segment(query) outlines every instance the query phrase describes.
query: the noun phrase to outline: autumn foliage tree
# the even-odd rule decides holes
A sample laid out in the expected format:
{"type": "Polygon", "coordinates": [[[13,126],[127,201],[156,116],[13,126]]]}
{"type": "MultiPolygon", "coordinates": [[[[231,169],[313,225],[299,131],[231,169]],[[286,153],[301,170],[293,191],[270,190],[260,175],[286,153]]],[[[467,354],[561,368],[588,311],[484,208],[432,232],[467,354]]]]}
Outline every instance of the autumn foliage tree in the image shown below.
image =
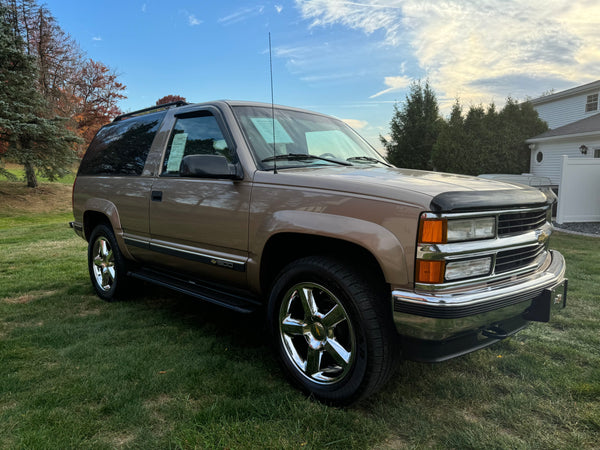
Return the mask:
{"type": "Polygon", "coordinates": [[[24,166],[28,187],[38,187],[36,171],[51,179],[64,175],[74,158],[71,148],[78,140],[77,136],[66,128],[64,119],[53,114],[46,99],[36,88],[37,71],[34,57],[25,51],[27,45],[20,34],[14,18],[6,7],[0,2],[0,139],[3,143],[3,155],[10,158],[24,166]]]}
{"type": "MultiPolygon", "coordinates": [[[[70,133],[77,135],[81,139],[71,139],[69,147],[70,156],[83,152],[99,128],[121,113],[116,103],[124,97],[125,86],[118,82],[116,73],[102,63],[85,58],[84,53],[73,39],[62,30],[46,7],[37,5],[36,0],[0,0],[0,6],[4,7],[5,15],[4,25],[9,26],[9,34],[18,37],[21,43],[19,50],[32,64],[30,85],[45,107],[36,109],[37,116],[53,119],[56,126],[61,126],[65,136],[70,133]]],[[[10,149],[6,139],[0,139],[0,151],[6,156],[11,155],[14,160],[19,161],[24,150],[10,149]]],[[[36,169],[46,174],[47,161],[41,165],[34,165],[32,171],[26,168],[28,185],[38,183],[32,179],[36,169]]],[[[9,96],[18,95],[15,90],[9,89],[2,93],[11,102],[20,100],[9,96]]],[[[17,115],[8,110],[6,120],[17,119],[17,115]]],[[[66,170],[70,164],[65,160],[59,164],[67,164],[60,171],[66,170]]],[[[46,148],[46,161],[52,153],[46,148]]],[[[43,148],[37,140],[31,144],[43,148]]],[[[47,138],[46,146],[50,144],[51,139],[47,138]]]]}
{"type": "Polygon", "coordinates": [[[174,102],[180,101],[187,102],[187,101],[184,97],[177,95],[167,95],[157,100],[156,105],[161,105],[174,102]]]}
{"type": "Polygon", "coordinates": [[[124,92],[125,86],[117,81],[117,74],[112,70],[102,63],[89,59],[79,67],[71,84],[71,98],[75,100],[75,112],[74,117],[77,127],[77,132],[83,138],[85,145],[89,144],[96,133],[102,126],[122,112],[117,106],[118,100],[125,98],[124,92]]]}

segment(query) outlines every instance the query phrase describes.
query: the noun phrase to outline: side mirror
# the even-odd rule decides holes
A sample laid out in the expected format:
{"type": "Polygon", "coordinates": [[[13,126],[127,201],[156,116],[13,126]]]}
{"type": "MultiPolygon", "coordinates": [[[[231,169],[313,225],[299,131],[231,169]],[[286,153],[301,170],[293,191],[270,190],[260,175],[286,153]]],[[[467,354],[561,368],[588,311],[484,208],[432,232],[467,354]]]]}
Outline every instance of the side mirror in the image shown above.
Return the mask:
{"type": "Polygon", "coordinates": [[[196,154],[185,156],[182,160],[180,167],[180,175],[184,177],[210,178],[233,179],[242,179],[241,170],[237,165],[230,164],[226,157],[219,155],[196,154]]]}

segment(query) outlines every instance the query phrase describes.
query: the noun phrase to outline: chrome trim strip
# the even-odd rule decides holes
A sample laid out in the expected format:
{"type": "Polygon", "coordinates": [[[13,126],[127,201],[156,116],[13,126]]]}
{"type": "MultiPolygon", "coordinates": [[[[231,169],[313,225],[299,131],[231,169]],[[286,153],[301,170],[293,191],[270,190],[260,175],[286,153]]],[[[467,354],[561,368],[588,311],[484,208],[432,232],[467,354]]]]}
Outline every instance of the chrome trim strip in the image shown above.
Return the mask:
{"type": "Polygon", "coordinates": [[[537,207],[531,207],[518,209],[494,210],[467,212],[444,213],[442,212],[425,212],[421,214],[425,218],[449,218],[447,219],[460,218],[485,217],[496,217],[507,214],[524,213],[547,210],[550,206],[539,206],[537,207]]]}
{"type": "Polygon", "coordinates": [[[156,252],[189,260],[199,262],[210,265],[242,272],[246,272],[246,263],[216,256],[193,251],[179,248],[163,244],[160,244],[150,241],[133,238],[128,236],[124,238],[126,244],[156,252]]]}

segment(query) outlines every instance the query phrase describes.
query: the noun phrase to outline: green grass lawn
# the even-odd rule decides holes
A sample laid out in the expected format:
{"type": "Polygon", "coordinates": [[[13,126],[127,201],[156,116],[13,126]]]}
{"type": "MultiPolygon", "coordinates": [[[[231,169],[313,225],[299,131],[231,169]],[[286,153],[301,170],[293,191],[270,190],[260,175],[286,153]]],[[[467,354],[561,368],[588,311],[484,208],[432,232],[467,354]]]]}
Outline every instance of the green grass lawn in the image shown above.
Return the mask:
{"type": "Polygon", "coordinates": [[[259,316],[240,315],[158,289],[144,286],[128,302],[104,303],[93,294],[86,267],[86,243],[68,228],[70,199],[69,187],[46,183],[34,195],[16,183],[0,182],[0,448],[403,448],[598,448],[600,440],[600,240],[555,233],[552,243],[568,260],[569,291],[568,307],[549,324],[534,324],[514,337],[481,351],[439,365],[401,362],[391,382],[378,394],[349,409],[330,408],[309,400],[286,383],[271,351],[259,316]],[[34,196],[44,205],[52,204],[44,213],[36,212],[34,196]]]}

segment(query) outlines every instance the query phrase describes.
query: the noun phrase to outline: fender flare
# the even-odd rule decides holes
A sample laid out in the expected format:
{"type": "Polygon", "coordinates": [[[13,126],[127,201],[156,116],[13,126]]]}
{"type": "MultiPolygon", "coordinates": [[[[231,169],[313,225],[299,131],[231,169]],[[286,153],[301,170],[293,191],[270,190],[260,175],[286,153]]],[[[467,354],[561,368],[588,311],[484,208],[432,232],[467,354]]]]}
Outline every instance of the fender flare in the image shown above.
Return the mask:
{"type": "Polygon", "coordinates": [[[266,221],[256,227],[250,238],[252,248],[250,254],[256,256],[256,259],[250,258],[248,265],[249,280],[258,280],[260,276],[261,253],[269,239],[281,233],[289,233],[321,236],[349,242],[361,247],[370,252],[378,263],[387,282],[394,285],[406,285],[409,281],[405,251],[401,243],[391,231],[378,224],[360,219],[324,213],[298,210],[284,210],[276,212],[266,221]]]}

